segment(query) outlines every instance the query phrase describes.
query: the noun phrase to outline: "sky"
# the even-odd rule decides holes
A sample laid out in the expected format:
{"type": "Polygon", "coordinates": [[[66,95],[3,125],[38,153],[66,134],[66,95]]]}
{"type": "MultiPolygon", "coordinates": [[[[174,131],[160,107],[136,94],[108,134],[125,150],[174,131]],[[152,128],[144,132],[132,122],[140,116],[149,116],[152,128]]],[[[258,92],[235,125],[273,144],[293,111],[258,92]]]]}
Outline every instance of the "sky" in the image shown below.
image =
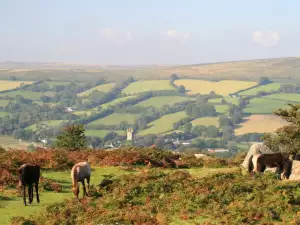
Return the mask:
{"type": "Polygon", "coordinates": [[[246,1],[238,0],[53,0],[49,1],[33,0],[0,0],[0,61],[62,62],[71,63],[94,64],[130,65],[143,64],[189,64],[256,59],[298,56],[300,51],[300,12],[300,0],[250,0],[246,1]]]}

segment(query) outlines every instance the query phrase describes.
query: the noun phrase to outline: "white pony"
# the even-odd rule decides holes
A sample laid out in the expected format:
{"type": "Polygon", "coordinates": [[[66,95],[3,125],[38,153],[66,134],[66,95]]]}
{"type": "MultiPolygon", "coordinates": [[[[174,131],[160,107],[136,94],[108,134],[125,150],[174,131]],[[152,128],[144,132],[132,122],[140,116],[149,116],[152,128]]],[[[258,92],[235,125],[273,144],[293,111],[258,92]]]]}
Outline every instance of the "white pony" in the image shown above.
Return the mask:
{"type": "Polygon", "coordinates": [[[84,180],[86,179],[88,186],[88,191],[90,187],[90,182],[91,170],[90,165],[86,162],[80,162],[76,164],[75,164],[72,169],[71,171],[72,185],[72,190],[77,199],[78,199],[79,191],[79,186],[78,182],[81,182],[83,186],[84,195],[88,196],[88,193],[87,193],[84,180]]]}

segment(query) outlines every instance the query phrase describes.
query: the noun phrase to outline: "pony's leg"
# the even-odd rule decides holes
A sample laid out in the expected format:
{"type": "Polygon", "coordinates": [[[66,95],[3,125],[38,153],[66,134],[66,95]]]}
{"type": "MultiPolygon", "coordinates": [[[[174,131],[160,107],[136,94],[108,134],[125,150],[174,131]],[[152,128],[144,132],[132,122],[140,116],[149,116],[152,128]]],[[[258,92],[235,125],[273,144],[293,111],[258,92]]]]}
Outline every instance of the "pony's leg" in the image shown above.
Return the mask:
{"type": "Polygon", "coordinates": [[[40,202],[39,198],[38,189],[38,183],[39,182],[35,183],[35,188],[37,201],[39,203],[40,202]]]}
{"type": "MultiPolygon", "coordinates": [[[[88,193],[90,189],[90,176],[89,176],[86,178],[88,187],[88,193]]],[[[88,196],[89,196],[89,195],[88,194],[88,196]]]]}
{"type": "Polygon", "coordinates": [[[84,178],[82,182],[81,182],[83,186],[83,193],[84,191],[83,196],[86,196],[84,195],[88,196],[86,190],[84,178]]]}
{"type": "Polygon", "coordinates": [[[28,190],[29,202],[31,205],[32,201],[32,184],[28,184],[28,190]]]}
{"type": "Polygon", "coordinates": [[[23,200],[25,207],[26,205],[26,185],[23,185],[23,200]]]}

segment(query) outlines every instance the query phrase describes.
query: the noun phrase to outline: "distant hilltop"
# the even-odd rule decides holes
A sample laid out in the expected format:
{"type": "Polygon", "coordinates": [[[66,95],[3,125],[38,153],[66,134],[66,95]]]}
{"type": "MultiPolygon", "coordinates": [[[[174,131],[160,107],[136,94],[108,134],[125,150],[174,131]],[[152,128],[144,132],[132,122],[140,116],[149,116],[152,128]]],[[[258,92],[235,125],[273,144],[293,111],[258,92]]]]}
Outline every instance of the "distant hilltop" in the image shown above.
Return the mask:
{"type": "Polygon", "coordinates": [[[56,77],[58,72],[60,79],[76,78],[78,80],[92,80],[96,77],[110,78],[110,80],[117,80],[121,78],[132,76],[138,79],[169,79],[170,75],[175,73],[182,78],[191,78],[211,80],[218,80],[227,79],[242,80],[249,79],[256,80],[263,76],[267,76],[272,79],[276,78],[283,79],[297,79],[300,72],[300,57],[290,57],[286,58],[260,59],[253,60],[237,61],[213,63],[186,65],[131,65],[127,66],[117,65],[100,65],[77,64],[58,62],[16,62],[10,61],[0,62],[0,78],[4,79],[12,75],[18,77],[25,79],[42,79],[49,76],[56,77]]]}

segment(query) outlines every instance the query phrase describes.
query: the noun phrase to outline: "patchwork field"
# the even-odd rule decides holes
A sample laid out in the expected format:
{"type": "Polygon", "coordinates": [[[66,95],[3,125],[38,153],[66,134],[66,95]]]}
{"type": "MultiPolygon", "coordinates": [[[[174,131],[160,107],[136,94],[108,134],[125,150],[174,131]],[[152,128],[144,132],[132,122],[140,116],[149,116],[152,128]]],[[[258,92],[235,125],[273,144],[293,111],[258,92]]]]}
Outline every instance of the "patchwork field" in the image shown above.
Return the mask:
{"type": "Polygon", "coordinates": [[[183,79],[181,80],[176,80],[175,83],[177,86],[182,85],[188,90],[188,94],[208,94],[212,91],[223,96],[227,96],[228,95],[244,89],[250,88],[251,87],[257,85],[257,83],[255,82],[242,81],[232,80],[223,80],[218,82],[214,82],[202,80],[187,79],[183,79]]]}
{"type": "Polygon", "coordinates": [[[275,91],[279,90],[281,85],[280,83],[272,83],[264,85],[263,85],[244,91],[239,93],[240,96],[253,96],[257,94],[258,92],[262,91],[266,92],[275,91]]]}
{"type": "Polygon", "coordinates": [[[88,136],[95,137],[104,138],[108,133],[113,132],[114,132],[120,135],[125,135],[125,131],[119,130],[91,130],[87,129],[85,132],[85,135],[88,136]]]}
{"type": "MultiPolygon", "coordinates": [[[[12,148],[15,149],[27,149],[28,145],[30,145],[30,143],[26,141],[19,141],[10,136],[0,136],[0,146],[6,149],[12,148]]],[[[1,212],[1,208],[0,206],[0,210],[1,212]]]]}
{"type": "Polygon", "coordinates": [[[160,118],[149,123],[150,128],[148,128],[139,132],[138,135],[143,136],[143,135],[154,134],[159,134],[168,132],[173,130],[173,124],[183,118],[187,116],[185,112],[183,111],[175,113],[165,115],[160,118]]]}
{"type": "Polygon", "coordinates": [[[98,111],[89,110],[85,110],[87,111],[77,111],[71,112],[74,114],[79,116],[86,115],[88,116],[92,114],[92,113],[96,113],[98,111]]]}
{"type": "Polygon", "coordinates": [[[192,98],[181,96],[156,96],[158,97],[153,97],[139,103],[137,105],[145,107],[150,107],[150,106],[158,108],[160,108],[165,105],[173,105],[176,103],[178,103],[188,101],[196,100],[196,98],[192,98]]]}
{"type": "Polygon", "coordinates": [[[48,81],[46,82],[51,88],[58,85],[65,86],[69,84],[71,82],[63,81],[48,81]]]}
{"type": "Polygon", "coordinates": [[[12,81],[0,80],[0,91],[5,91],[17,88],[19,88],[22,83],[27,84],[31,84],[34,82],[32,81],[12,81]]]}
{"type": "MultiPolygon", "coordinates": [[[[51,120],[47,121],[44,121],[43,124],[48,127],[59,127],[64,123],[69,122],[66,120],[51,120]]],[[[37,129],[37,124],[33,124],[29,126],[24,129],[30,129],[34,131],[37,129]]]]}
{"type": "Polygon", "coordinates": [[[4,107],[8,105],[10,101],[11,100],[4,100],[0,99],[0,107],[4,107]]]}
{"type": "Polygon", "coordinates": [[[292,93],[277,93],[275,94],[264,96],[262,98],[278,100],[287,101],[300,102],[300,94],[292,93]]]}
{"type": "Polygon", "coordinates": [[[109,84],[105,84],[97,86],[83,92],[77,94],[77,96],[81,97],[88,96],[94,91],[107,92],[111,91],[115,86],[115,83],[107,83],[109,84]]]}
{"type": "Polygon", "coordinates": [[[245,122],[241,123],[239,128],[236,129],[235,132],[236,135],[240,135],[248,133],[252,133],[256,132],[258,133],[273,132],[277,129],[283,126],[288,124],[286,121],[275,115],[252,115],[250,116],[245,118],[245,122]]]}
{"type": "Polygon", "coordinates": [[[220,113],[221,114],[225,114],[225,115],[229,113],[228,110],[229,110],[229,106],[227,105],[214,105],[214,106],[216,110],[216,112],[220,113]]]}
{"type": "Polygon", "coordinates": [[[198,118],[192,121],[191,122],[193,126],[197,126],[199,125],[206,126],[210,126],[210,125],[214,126],[219,127],[219,118],[217,117],[200,117],[202,118],[198,118]]]}
{"type": "Polygon", "coordinates": [[[258,114],[272,114],[272,113],[280,108],[289,108],[287,104],[289,103],[284,101],[278,100],[269,99],[263,98],[254,98],[252,99],[251,99],[249,104],[244,110],[245,113],[258,114]]]}
{"type": "MultiPolygon", "coordinates": [[[[114,100],[101,105],[99,105],[104,109],[110,106],[114,106],[120,103],[125,102],[130,99],[132,99],[136,97],[134,96],[125,96],[127,97],[122,97],[115,99],[114,100]]],[[[93,108],[94,110],[98,110],[96,109],[100,106],[96,106],[98,107],[93,108]]]]}
{"type": "Polygon", "coordinates": [[[121,92],[124,94],[129,94],[127,95],[133,94],[150,91],[170,90],[175,90],[175,88],[170,85],[169,80],[147,80],[143,81],[138,81],[130,84],[121,92]]]}
{"type": "Polygon", "coordinates": [[[5,116],[10,115],[10,113],[6,112],[0,111],[0,117],[4,117],[5,116]]]}
{"type": "Polygon", "coordinates": [[[133,114],[119,114],[115,113],[113,114],[112,114],[103,118],[96,120],[88,124],[87,123],[88,128],[92,129],[94,127],[98,125],[118,125],[122,122],[124,121],[130,124],[132,124],[134,123],[136,118],[138,118],[139,115],[133,114]]]}
{"type": "Polygon", "coordinates": [[[40,100],[40,98],[46,93],[42,92],[33,92],[29,91],[17,90],[18,91],[13,91],[4,93],[0,93],[1,98],[2,97],[7,96],[5,97],[17,98],[15,97],[19,95],[22,96],[27,99],[34,100],[40,100]]]}
{"type": "Polygon", "coordinates": [[[226,97],[228,98],[221,98],[209,99],[208,102],[215,104],[221,104],[222,99],[224,99],[227,103],[231,103],[235,105],[238,105],[239,99],[240,98],[230,98],[226,97]]]}

